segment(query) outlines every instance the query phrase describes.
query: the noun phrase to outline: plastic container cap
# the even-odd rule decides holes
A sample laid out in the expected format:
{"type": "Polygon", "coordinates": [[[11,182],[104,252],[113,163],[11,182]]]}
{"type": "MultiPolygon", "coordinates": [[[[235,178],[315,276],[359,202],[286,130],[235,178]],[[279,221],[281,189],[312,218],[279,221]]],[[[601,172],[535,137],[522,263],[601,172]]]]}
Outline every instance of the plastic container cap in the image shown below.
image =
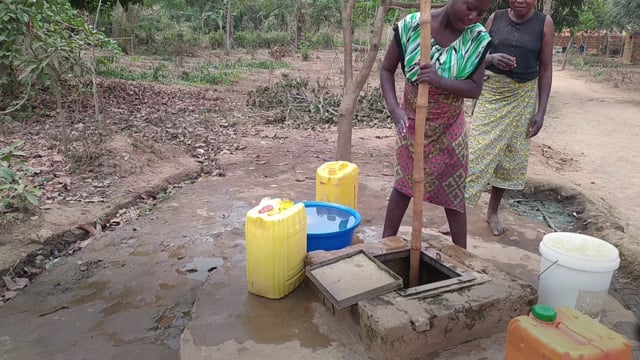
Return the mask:
{"type": "Polygon", "coordinates": [[[532,309],[532,315],[537,319],[543,322],[551,322],[555,321],[557,317],[557,313],[554,308],[547,305],[541,304],[536,304],[532,309]]]}

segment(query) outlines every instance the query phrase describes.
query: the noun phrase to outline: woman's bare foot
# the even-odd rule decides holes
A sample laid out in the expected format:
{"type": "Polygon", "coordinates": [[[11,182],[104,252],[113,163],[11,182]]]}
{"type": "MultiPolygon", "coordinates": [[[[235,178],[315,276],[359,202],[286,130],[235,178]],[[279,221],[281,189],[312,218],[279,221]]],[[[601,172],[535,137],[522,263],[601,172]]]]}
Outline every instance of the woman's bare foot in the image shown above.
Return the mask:
{"type": "Polygon", "coordinates": [[[437,230],[442,234],[446,234],[444,235],[450,234],[450,228],[448,223],[447,223],[443,225],[437,230]]]}
{"type": "Polygon", "coordinates": [[[506,230],[499,217],[497,213],[493,215],[488,215],[487,218],[487,222],[489,225],[491,229],[491,231],[494,236],[498,236],[503,234],[507,231],[506,230]]]}

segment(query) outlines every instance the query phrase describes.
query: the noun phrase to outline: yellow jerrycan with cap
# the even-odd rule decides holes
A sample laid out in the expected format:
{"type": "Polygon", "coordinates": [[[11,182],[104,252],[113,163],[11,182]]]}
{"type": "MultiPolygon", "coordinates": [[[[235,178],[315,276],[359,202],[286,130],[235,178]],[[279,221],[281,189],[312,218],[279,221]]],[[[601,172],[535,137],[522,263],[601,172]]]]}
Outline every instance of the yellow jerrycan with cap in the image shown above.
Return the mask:
{"type": "Polygon", "coordinates": [[[246,216],[245,229],[246,253],[246,274],[248,291],[253,294],[272,299],[279,299],[289,294],[301,284],[304,278],[304,261],[307,251],[307,216],[303,203],[295,203],[288,199],[272,198],[264,198],[259,205],[249,210],[246,216]]]}
{"type": "Polygon", "coordinates": [[[327,162],[318,167],[316,173],[316,201],[326,202],[339,204],[357,210],[358,198],[358,182],[359,170],[358,166],[350,162],[342,161],[327,162]]]}
{"type": "Polygon", "coordinates": [[[632,353],[629,341],[623,336],[609,329],[592,318],[577,310],[569,307],[554,308],[543,304],[536,304],[530,314],[516,317],[510,320],[507,331],[507,340],[504,360],[632,360],[632,353]]]}

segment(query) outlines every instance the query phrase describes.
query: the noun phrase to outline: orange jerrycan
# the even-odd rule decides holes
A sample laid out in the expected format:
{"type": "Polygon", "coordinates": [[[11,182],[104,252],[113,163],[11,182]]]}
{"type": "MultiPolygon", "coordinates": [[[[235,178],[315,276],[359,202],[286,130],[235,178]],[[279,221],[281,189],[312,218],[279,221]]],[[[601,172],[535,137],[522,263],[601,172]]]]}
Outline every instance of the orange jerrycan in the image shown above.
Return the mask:
{"type": "Polygon", "coordinates": [[[316,173],[316,201],[335,203],[357,210],[358,194],[358,181],[359,169],[355,164],[344,161],[334,161],[325,163],[318,167],[316,173]]]}
{"type": "Polygon", "coordinates": [[[245,226],[246,254],[246,271],[248,291],[254,294],[273,299],[282,298],[297,288],[304,279],[304,259],[306,255],[307,217],[303,203],[294,204],[291,200],[264,198],[259,205],[248,211],[245,226]]]}
{"type": "Polygon", "coordinates": [[[632,360],[632,353],[630,344],[625,337],[607,328],[593,319],[577,310],[567,307],[561,307],[556,310],[546,305],[539,304],[534,306],[530,315],[516,317],[509,322],[507,333],[507,342],[505,360],[531,360],[535,359],[548,360],[632,360]]]}

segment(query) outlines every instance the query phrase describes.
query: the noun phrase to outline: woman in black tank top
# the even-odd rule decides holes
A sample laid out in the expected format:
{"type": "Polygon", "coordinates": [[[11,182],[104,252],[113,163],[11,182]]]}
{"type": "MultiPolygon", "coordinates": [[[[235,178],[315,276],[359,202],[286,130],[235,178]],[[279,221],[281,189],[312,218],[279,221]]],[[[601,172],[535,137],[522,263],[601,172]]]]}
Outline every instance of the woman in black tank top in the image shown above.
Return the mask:
{"type": "MultiPolygon", "coordinates": [[[[542,127],[549,97],[552,79],[552,61],[554,28],[552,18],[534,10],[535,0],[509,0],[509,9],[500,10],[491,15],[485,26],[492,38],[492,47],[485,59],[486,71],[484,85],[474,111],[469,138],[469,167],[464,196],[468,205],[475,206],[487,185],[491,184],[491,193],[487,215],[487,220],[494,235],[501,235],[506,231],[498,215],[499,206],[506,189],[523,189],[527,171],[530,138],[536,136],[542,127]]],[[[440,232],[448,232],[446,225],[440,232]]]]}

